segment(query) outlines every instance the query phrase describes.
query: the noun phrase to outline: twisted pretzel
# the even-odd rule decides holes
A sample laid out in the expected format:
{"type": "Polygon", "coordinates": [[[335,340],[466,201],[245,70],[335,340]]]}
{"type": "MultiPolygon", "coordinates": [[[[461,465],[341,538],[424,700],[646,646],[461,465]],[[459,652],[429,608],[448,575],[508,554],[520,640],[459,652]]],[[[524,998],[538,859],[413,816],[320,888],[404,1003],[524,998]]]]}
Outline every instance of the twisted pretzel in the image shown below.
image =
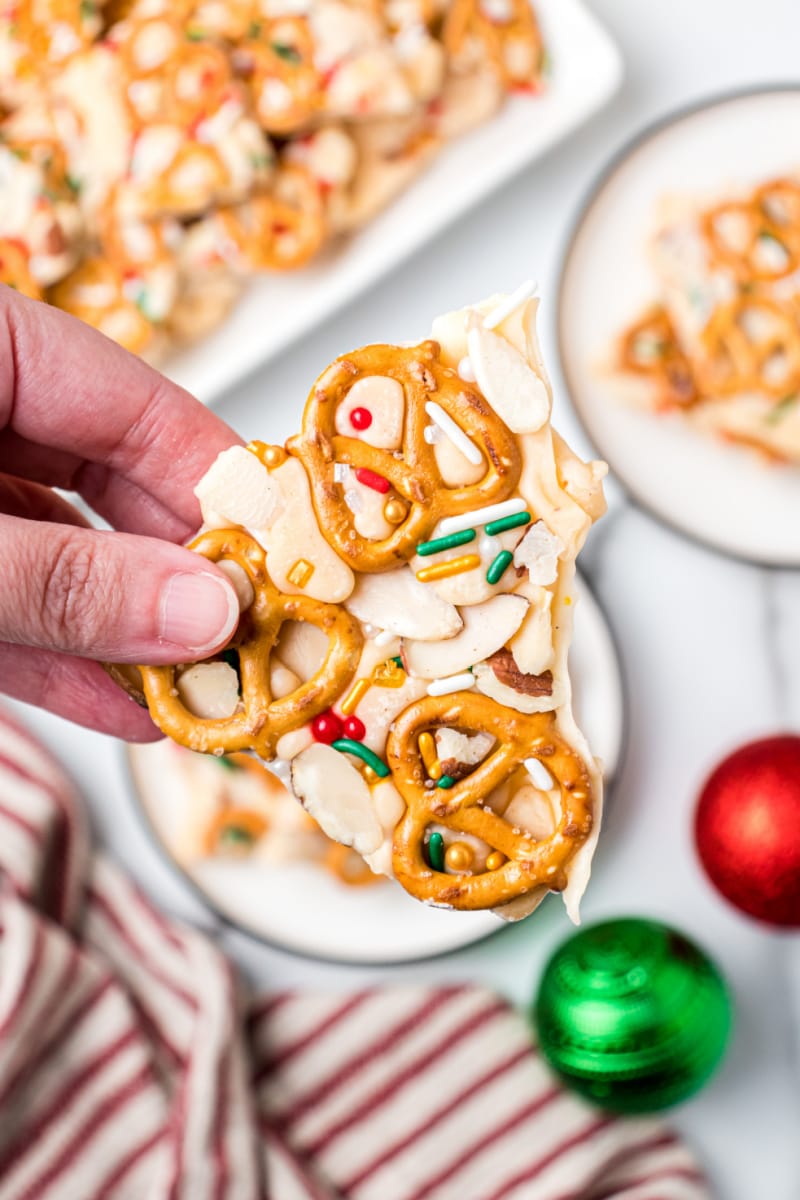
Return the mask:
{"type": "Polygon", "coordinates": [[[152,344],[156,331],[153,322],[147,318],[127,292],[125,270],[108,260],[98,257],[87,257],[72,272],[50,289],[49,296],[51,302],[109,336],[133,353],[142,354],[152,344]]]}
{"type": "Polygon", "coordinates": [[[506,88],[511,89],[534,85],[540,75],[543,63],[544,45],[537,21],[529,0],[454,0],[446,16],[442,36],[446,52],[452,58],[469,57],[474,45],[482,45],[486,56],[506,88]]]}
{"type": "Polygon", "coordinates": [[[322,105],[323,93],[322,76],[314,64],[314,42],[306,19],[302,17],[284,16],[254,23],[254,36],[242,42],[235,50],[233,60],[239,73],[247,82],[250,88],[257,117],[263,128],[271,134],[285,135],[303,127],[322,105]]]}
{"type": "Polygon", "coordinates": [[[518,444],[504,423],[474,391],[441,362],[439,344],[431,340],[409,348],[375,344],[338,359],[317,380],[306,403],[302,432],[288,441],[287,448],[302,461],[310,478],[313,502],[321,531],[334,550],[355,570],[369,574],[388,570],[413,557],[418,543],[427,540],[439,520],[511,496],[521,475],[521,459],[518,444]],[[359,439],[335,433],[336,410],[357,380],[375,375],[391,377],[404,387],[405,417],[401,454],[376,448],[359,439]],[[334,480],[334,463],[371,470],[392,485],[386,501],[399,497],[409,505],[405,517],[387,538],[371,541],[358,533],[344,499],[345,485],[334,480]],[[424,409],[427,400],[435,400],[482,451],[487,461],[485,476],[474,485],[448,488],[439,473],[433,447],[425,440],[424,431],[429,419],[424,409]]]}
{"type": "Polygon", "coordinates": [[[276,174],[271,193],[253,196],[244,203],[219,211],[219,220],[225,232],[234,244],[243,263],[252,270],[297,268],[313,257],[322,244],[326,232],[322,199],[319,187],[309,171],[300,166],[283,164],[276,174]]]}
{"type": "Polygon", "coordinates": [[[720,204],[704,213],[701,218],[702,229],[710,248],[712,261],[733,271],[740,280],[747,282],[768,282],[790,275],[800,267],[800,185],[790,180],[773,180],[755,190],[748,199],[720,204]],[[722,223],[725,217],[738,219],[746,228],[742,245],[735,245],[723,235],[722,223]],[[770,264],[760,253],[764,239],[771,239],[782,249],[778,259],[770,264]]]}
{"type": "Polygon", "coordinates": [[[702,334],[702,342],[708,358],[696,364],[695,370],[703,392],[707,395],[729,395],[752,390],[766,393],[780,399],[800,386],[800,331],[796,313],[792,313],[787,306],[763,296],[740,295],[735,300],[716,309],[702,334]],[[783,363],[783,369],[772,375],[768,368],[771,363],[783,363]],[[766,326],[763,332],[753,327],[753,320],[763,319],[766,326]]]}
{"type": "Polygon", "coordinates": [[[559,891],[567,885],[566,867],[590,833],[593,821],[592,784],[585,764],[556,731],[553,713],[526,715],[511,710],[482,695],[470,692],[440,697],[425,697],[397,716],[388,738],[386,754],[395,785],[408,806],[394,833],[393,872],[406,890],[418,899],[460,909],[495,908],[540,886],[559,891]],[[526,756],[541,759],[561,788],[561,815],[553,834],[541,840],[516,829],[485,804],[490,794],[517,770],[526,756]],[[490,733],[496,738],[496,746],[474,770],[447,790],[424,786],[427,777],[418,746],[419,735],[443,727],[490,733]],[[501,866],[474,874],[450,875],[432,868],[424,857],[425,832],[431,823],[482,839],[508,860],[501,866]]]}
{"type": "Polygon", "coordinates": [[[667,407],[677,406],[688,407],[699,398],[689,361],[679,345],[674,327],[667,312],[663,307],[658,306],[650,310],[624,332],[620,341],[619,362],[623,370],[648,377],[658,388],[658,404],[667,407]]]}
{"type": "Polygon", "coordinates": [[[230,646],[238,650],[241,691],[241,705],[231,717],[216,719],[199,718],[190,712],[178,697],[176,685],[177,673],[175,666],[140,666],[144,694],[152,717],[162,731],[176,741],[198,752],[219,754],[251,748],[264,758],[274,758],[276,743],[284,733],[297,729],[329,707],[342,692],[356,670],[363,640],[359,624],[342,608],[301,595],[289,596],[280,592],[268,577],[265,550],[246,534],[235,530],[212,530],[198,536],[189,547],[214,562],[226,559],[238,564],[247,574],[256,596],[244,614],[230,646]],[[329,639],[329,649],[318,671],[292,693],[276,701],[270,697],[270,656],[285,621],[307,621],[321,629],[329,639]]]}

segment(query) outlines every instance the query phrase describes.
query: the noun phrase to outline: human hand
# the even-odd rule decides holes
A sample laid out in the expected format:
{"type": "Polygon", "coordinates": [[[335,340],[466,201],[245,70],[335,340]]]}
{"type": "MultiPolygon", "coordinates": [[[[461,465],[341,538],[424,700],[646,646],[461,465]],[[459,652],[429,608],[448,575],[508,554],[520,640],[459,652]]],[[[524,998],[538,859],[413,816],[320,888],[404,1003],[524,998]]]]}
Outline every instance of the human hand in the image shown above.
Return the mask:
{"type": "Polygon", "coordinates": [[[0,691],[127,740],[149,740],[160,736],[148,717],[108,677],[97,660],[155,664],[205,658],[230,639],[240,611],[233,588],[219,568],[178,545],[197,529],[201,515],[192,488],[220,452],[239,440],[227,426],[183,390],[81,322],[0,285],[0,647],[0,691]],[[116,531],[93,530],[75,508],[53,491],[54,487],[76,492],[116,531]]]}

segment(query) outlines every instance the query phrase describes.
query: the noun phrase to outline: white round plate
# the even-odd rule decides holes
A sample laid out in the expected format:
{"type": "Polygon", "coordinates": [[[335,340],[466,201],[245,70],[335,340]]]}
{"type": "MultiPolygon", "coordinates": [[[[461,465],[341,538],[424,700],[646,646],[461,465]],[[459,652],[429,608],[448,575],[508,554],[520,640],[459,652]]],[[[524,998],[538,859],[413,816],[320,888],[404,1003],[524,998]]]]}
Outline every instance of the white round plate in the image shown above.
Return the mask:
{"type": "Polygon", "coordinates": [[[693,430],[679,415],[656,415],[627,407],[602,365],[620,332],[658,295],[656,282],[645,251],[658,205],[665,195],[713,196],[798,169],[797,131],[800,126],[800,89],[790,87],[728,96],[671,117],[644,132],[616,158],[595,187],[570,238],[562,271],[558,309],[559,338],[562,367],[572,400],[590,438],[634,500],[656,516],[686,534],[728,554],[771,565],[800,566],[800,469],[764,462],[754,453],[693,430]]]}
{"type": "MultiPolygon", "coordinates": [[[[187,870],[176,865],[217,913],[240,928],[283,949],[321,959],[364,964],[387,964],[433,957],[471,944],[502,928],[501,920],[489,912],[459,913],[427,907],[412,899],[394,881],[384,881],[367,889],[342,885],[328,872],[311,864],[268,865],[248,860],[208,859],[187,870]]],[[[571,659],[578,718],[596,755],[603,761],[607,781],[613,775],[622,754],[625,721],[623,687],[616,650],[605,617],[583,581],[578,590],[579,600],[571,659]]],[[[183,772],[170,778],[164,767],[163,743],[129,748],[131,772],[140,808],[163,852],[172,860],[166,845],[172,807],[189,802],[183,772]]]]}

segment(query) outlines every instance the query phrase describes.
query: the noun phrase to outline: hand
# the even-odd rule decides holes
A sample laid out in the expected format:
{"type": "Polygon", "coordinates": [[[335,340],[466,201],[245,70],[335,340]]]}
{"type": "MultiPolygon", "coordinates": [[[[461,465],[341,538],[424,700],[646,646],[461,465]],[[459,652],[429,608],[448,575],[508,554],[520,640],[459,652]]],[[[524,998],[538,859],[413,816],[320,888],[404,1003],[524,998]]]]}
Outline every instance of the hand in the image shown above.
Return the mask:
{"type": "Polygon", "coordinates": [[[160,736],[148,717],[108,677],[96,660],[156,664],[208,657],[231,637],[239,617],[233,588],[217,567],[178,545],[198,529],[201,514],[192,489],[219,452],[239,440],[229,428],[184,391],[83,323],[0,285],[0,691],[127,740],[149,740],[160,736]],[[76,492],[119,533],[95,530],[52,487],[76,492]]]}

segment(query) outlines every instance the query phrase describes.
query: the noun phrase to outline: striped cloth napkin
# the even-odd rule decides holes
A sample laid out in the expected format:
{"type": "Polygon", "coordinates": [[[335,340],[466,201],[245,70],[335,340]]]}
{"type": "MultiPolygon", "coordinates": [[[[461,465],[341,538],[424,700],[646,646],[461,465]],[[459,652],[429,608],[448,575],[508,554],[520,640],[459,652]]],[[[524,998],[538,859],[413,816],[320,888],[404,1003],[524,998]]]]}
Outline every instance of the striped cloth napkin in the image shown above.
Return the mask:
{"type": "Polygon", "coordinates": [[[166,920],[109,860],[90,851],[82,805],[57,765],[18,725],[0,716],[0,1200],[459,1200],[708,1200],[710,1193],[690,1152],[656,1119],[620,1120],[585,1105],[557,1085],[532,1046],[526,1022],[495,994],[476,986],[377,988],[346,996],[292,992],[249,1000],[230,965],[204,935],[166,920]]]}

